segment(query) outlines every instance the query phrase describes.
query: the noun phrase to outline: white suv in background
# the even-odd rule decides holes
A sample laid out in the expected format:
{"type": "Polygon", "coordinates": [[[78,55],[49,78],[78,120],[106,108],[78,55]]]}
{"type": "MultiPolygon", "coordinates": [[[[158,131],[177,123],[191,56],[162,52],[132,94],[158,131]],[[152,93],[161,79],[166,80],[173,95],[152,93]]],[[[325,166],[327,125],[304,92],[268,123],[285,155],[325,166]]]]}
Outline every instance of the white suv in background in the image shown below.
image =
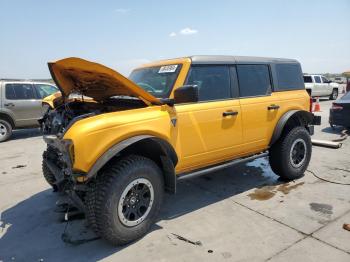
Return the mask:
{"type": "Polygon", "coordinates": [[[329,97],[330,100],[334,100],[337,99],[339,92],[340,87],[338,83],[335,83],[331,81],[325,77],[321,75],[313,75],[306,74],[304,77],[305,88],[312,98],[313,97],[329,97]]]}

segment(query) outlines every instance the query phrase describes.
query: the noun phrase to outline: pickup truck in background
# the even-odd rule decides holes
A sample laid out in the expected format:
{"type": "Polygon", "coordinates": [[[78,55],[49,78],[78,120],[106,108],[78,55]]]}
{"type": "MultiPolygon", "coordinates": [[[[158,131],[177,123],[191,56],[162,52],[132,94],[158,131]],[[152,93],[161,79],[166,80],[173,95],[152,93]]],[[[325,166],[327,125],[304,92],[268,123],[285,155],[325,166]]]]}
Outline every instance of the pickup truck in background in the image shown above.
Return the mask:
{"type": "Polygon", "coordinates": [[[330,100],[336,100],[338,96],[340,87],[338,83],[335,83],[331,81],[325,77],[321,75],[310,75],[308,74],[303,76],[304,78],[305,88],[311,97],[329,97],[330,100]]]}
{"type": "Polygon", "coordinates": [[[346,84],[346,77],[335,77],[334,79],[334,83],[335,82],[339,84],[346,84]]]}

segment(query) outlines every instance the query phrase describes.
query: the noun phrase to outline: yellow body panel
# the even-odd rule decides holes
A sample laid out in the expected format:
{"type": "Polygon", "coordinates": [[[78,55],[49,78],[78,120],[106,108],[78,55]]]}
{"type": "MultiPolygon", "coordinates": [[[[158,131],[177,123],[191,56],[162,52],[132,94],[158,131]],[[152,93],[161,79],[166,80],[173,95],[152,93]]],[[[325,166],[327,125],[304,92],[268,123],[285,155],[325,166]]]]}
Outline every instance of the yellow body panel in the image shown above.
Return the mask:
{"type": "Polygon", "coordinates": [[[282,109],[277,112],[267,113],[265,108],[261,108],[261,112],[251,109],[248,103],[259,104],[258,98],[254,98],[244,101],[241,110],[239,100],[231,100],[182,105],[176,105],[172,108],[166,105],[149,107],[99,115],[81,120],[74,124],[65,134],[64,139],[71,139],[74,145],[75,155],[74,170],[88,172],[99,157],[114,145],[128,138],[138,135],[152,135],[164,139],[173,146],[178,156],[179,161],[176,167],[176,173],[188,171],[235,158],[259,152],[267,148],[277,121],[285,112],[295,109],[307,110],[308,106],[306,90],[300,90],[273,94],[270,98],[274,96],[280,96],[279,103],[282,109]],[[240,111],[238,115],[227,118],[222,118],[222,112],[228,109],[240,111]],[[178,119],[175,127],[171,124],[171,120],[174,116],[178,119]],[[271,120],[265,123],[266,118],[271,120]],[[263,127],[259,124],[264,122],[263,127]],[[258,120],[249,120],[253,118],[258,120]]]}
{"type": "MultiPolygon", "coordinates": [[[[189,171],[236,158],[256,153],[268,149],[271,138],[278,120],[288,111],[297,109],[308,111],[309,107],[309,96],[305,90],[275,92],[267,96],[202,102],[170,106],[166,105],[153,105],[143,108],[102,114],[77,121],[65,132],[64,139],[72,140],[74,147],[74,161],[73,170],[83,172],[88,172],[99,158],[111,147],[126,139],[139,135],[152,135],[164,139],[172,145],[176,152],[179,160],[175,170],[177,174],[189,171]],[[237,111],[238,115],[226,117],[221,116],[226,111],[237,111]],[[278,110],[267,110],[268,106],[274,104],[281,106],[278,110]],[[176,119],[175,126],[170,120],[176,119]]],[[[184,84],[192,61],[188,57],[157,62],[144,65],[139,68],[163,65],[181,64],[182,66],[170,97],[173,97],[174,90],[184,84]]],[[[58,95],[54,95],[43,101],[51,105],[50,99],[54,99],[58,95]]]]}
{"type": "Polygon", "coordinates": [[[57,92],[53,94],[46,97],[42,100],[42,103],[46,103],[47,104],[52,108],[54,108],[54,100],[62,96],[60,92],[57,92]]]}

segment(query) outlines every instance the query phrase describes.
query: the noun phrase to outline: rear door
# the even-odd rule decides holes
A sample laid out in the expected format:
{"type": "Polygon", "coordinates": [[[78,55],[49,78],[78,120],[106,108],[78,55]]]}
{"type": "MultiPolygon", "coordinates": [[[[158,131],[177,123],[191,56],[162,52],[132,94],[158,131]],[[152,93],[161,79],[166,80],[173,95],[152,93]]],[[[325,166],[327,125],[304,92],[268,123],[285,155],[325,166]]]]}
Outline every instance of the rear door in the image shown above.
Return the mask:
{"type": "Polygon", "coordinates": [[[38,125],[37,120],[40,116],[40,112],[41,100],[38,99],[36,93],[34,89],[33,84],[29,83],[6,83],[5,86],[4,107],[11,111],[15,118],[16,126],[19,127],[33,126],[38,125]]]}
{"type": "Polygon", "coordinates": [[[272,83],[270,70],[270,66],[266,64],[243,64],[241,65],[237,65],[237,72],[239,84],[240,96],[240,101],[242,113],[243,127],[243,144],[242,149],[246,152],[257,152],[268,147],[269,141],[276,123],[279,117],[279,106],[277,96],[272,91],[272,83]]]}
{"type": "Polygon", "coordinates": [[[235,71],[231,75],[229,66],[223,65],[193,65],[188,75],[186,84],[193,85],[197,85],[199,89],[199,102],[193,103],[179,104],[175,105],[177,115],[178,141],[177,147],[181,155],[181,160],[177,166],[177,170],[185,171],[231,159],[240,153],[240,146],[242,143],[242,125],[240,103],[237,95],[238,91],[237,82],[235,71]]]}

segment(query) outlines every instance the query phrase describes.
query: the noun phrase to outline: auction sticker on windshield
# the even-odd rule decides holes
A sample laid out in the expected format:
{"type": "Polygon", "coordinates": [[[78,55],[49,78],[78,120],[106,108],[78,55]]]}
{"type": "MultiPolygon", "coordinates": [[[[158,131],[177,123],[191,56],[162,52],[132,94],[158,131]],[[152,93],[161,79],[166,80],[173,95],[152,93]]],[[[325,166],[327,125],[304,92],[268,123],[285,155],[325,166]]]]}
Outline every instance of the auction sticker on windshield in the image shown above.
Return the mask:
{"type": "Polygon", "coordinates": [[[168,66],[164,66],[160,67],[160,68],[158,72],[159,73],[171,73],[175,72],[178,66],[179,65],[166,65],[168,66]]]}

